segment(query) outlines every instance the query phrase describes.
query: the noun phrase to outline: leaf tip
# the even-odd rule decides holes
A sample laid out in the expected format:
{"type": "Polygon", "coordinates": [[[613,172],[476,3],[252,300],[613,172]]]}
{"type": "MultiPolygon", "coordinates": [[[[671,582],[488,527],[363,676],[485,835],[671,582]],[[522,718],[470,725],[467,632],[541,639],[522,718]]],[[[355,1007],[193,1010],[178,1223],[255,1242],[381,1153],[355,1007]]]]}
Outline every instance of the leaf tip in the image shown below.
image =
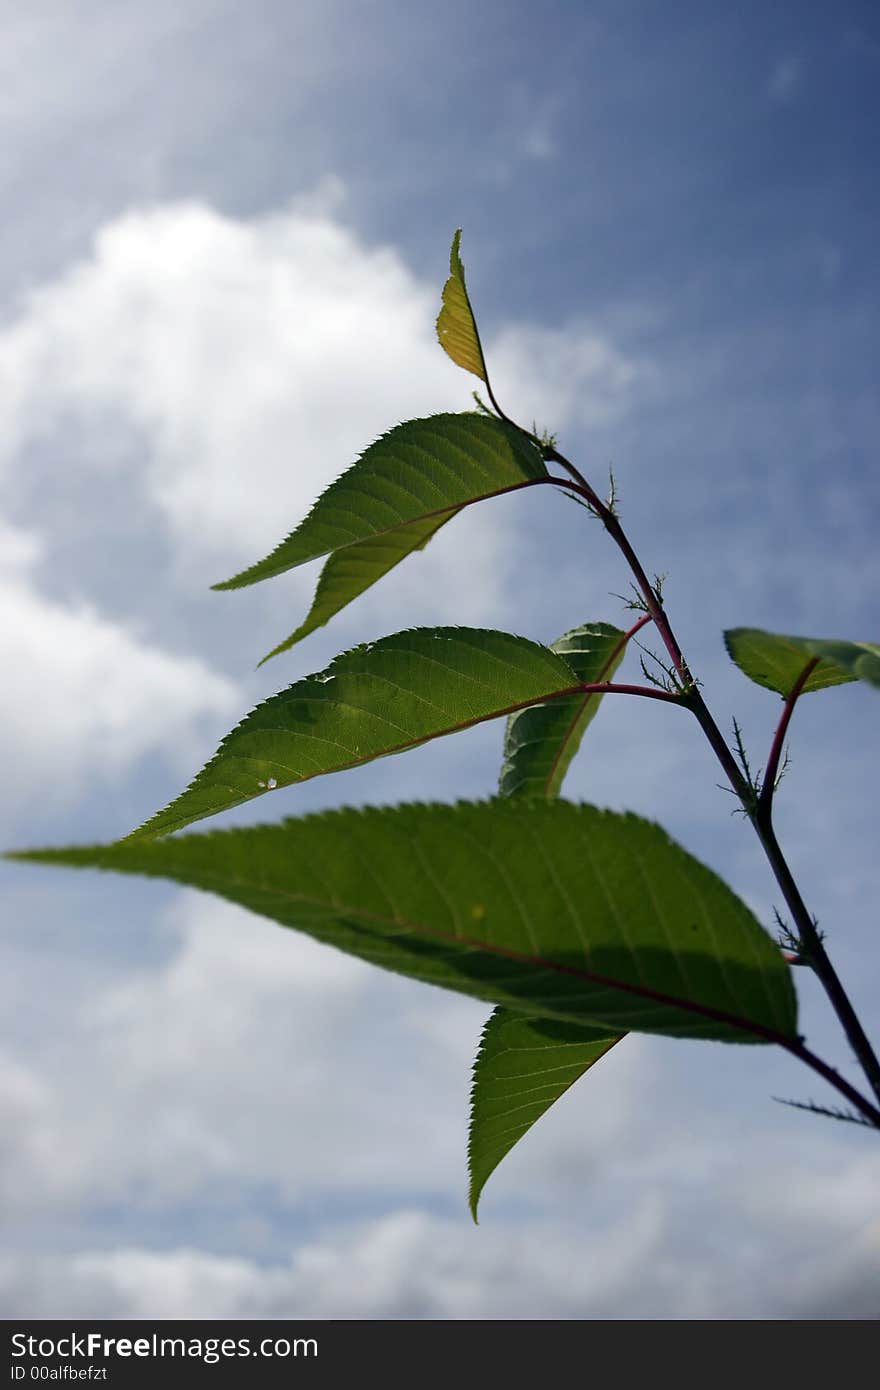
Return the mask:
{"type": "Polygon", "coordinates": [[[210,585],[210,591],[215,592],[227,591],[242,587],[242,583],[249,571],[241,571],[221,581],[216,582],[210,585]]]}

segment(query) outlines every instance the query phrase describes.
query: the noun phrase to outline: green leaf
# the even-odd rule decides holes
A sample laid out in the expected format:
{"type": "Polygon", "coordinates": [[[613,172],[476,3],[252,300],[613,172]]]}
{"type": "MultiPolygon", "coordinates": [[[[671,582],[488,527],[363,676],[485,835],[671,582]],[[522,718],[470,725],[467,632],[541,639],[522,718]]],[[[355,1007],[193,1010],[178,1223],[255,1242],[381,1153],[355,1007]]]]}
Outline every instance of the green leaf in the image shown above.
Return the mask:
{"type": "Polygon", "coordinates": [[[738,628],[726,631],[724,637],[729,655],[745,674],[756,683],[787,697],[797,684],[807,665],[813,660],[818,662],[802,686],[801,694],[856,680],[861,680],[880,687],[880,645],[775,634],[752,628],[738,628]]]}
{"type": "Polygon", "coordinates": [[[789,972],[776,945],[747,908],[720,879],[647,820],[569,803],[498,799],[490,802],[339,810],[285,822],[154,841],[126,841],[106,846],[25,852],[12,857],[158,876],[206,889],[379,965],[524,1012],[600,1027],[746,1042],[790,1040],[796,1036],[796,1004],[789,972]]]}
{"type": "Polygon", "coordinates": [[[446,518],[465,505],[520,487],[547,473],[539,448],[521,431],[500,420],[475,412],[441,414],[403,423],[381,437],[363,453],[358,461],[325,490],[303,522],[264,559],[213,588],[220,590],[239,588],[277,575],[314,559],[398,530],[416,521],[446,518]]]}
{"type": "Polygon", "coordinates": [[[134,834],[163,835],[279,788],[409,749],[428,740],[510,712],[517,707],[576,689],[580,682],[563,658],[538,644],[504,633],[462,627],[407,630],[337,656],[326,670],[300,680],[257,707],[223,741],[217,753],[183,794],[134,834]]]}
{"type": "Polygon", "coordinates": [[[475,1222],[480,1196],[487,1180],[510,1150],[566,1091],[620,1040],[621,1034],[607,1034],[608,1030],[530,1017],[497,1007],[485,1025],[474,1067],[468,1149],[470,1181],[469,1204],[475,1222]]]}
{"type": "Polygon", "coordinates": [[[450,273],[442,292],[442,307],[436,322],[436,329],[439,342],[453,362],[490,384],[478,331],[466,287],[464,269],[459,253],[461,234],[460,228],[454,234],[450,255],[450,273]]]}
{"type": "MultiPolygon", "coordinates": [[[[535,1020],[497,1007],[486,1024],[473,1074],[468,1147],[471,1211],[476,1221],[477,1204],[486,1181],[502,1159],[557,1099],[623,1035],[570,1023],[535,1020]]],[[[530,707],[508,717],[499,793],[508,797],[555,798],[587,727],[597,711],[602,695],[593,692],[530,707]]],[[[565,658],[585,685],[611,679],[625,653],[625,633],[609,624],[597,623],[575,628],[550,646],[565,658]]]]}
{"type": "Polygon", "coordinates": [[[344,548],[331,554],[322,569],[312,606],[304,622],[287,638],[263,658],[260,665],[289,649],[327,621],[380,579],[415,550],[423,549],[440,528],[457,513],[451,513],[435,518],[420,519],[394,530],[344,548]]]}
{"type": "MultiPolygon", "coordinates": [[[[500,795],[555,797],[587,727],[597,712],[603,695],[593,692],[530,707],[511,715],[507,725],[499,789],[500,795]]],[[[610,681],[623,658],[625,650],[624,633],[608,623],[586,624],[569,632],[552,644],[550,649],[561,655],[584,684],[610,681]]]]}

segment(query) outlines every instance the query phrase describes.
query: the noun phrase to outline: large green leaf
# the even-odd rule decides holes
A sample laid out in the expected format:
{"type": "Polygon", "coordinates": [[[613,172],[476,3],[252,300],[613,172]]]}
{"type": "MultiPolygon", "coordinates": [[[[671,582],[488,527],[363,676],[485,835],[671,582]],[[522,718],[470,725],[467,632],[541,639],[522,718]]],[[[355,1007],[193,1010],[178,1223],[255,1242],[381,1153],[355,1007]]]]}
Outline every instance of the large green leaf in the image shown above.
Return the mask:
{"type": "Polygon", "coordinates": [[[457,365],[474,374],[488,384],[488,376],[478,330],[466,287],[464,268],[459,254],[461,234],[460,228],[454,234],[450,255],[450,274],[442,291],[442,307],[436,322],[438,340],[448,355],[457,365]]]}
{"type": "MultiPolygon", "coordinates": [[[[499,793],[506,796],[556,796],[588,725],[597,712],[602,696],[596,691],[526,708],[510,716],[506,730],[499,793]]],[[[562,656],[585,685],[611,680],[625,653],[624,632],[608,623],[585,624],[569,632],[552,644],[551,649],[562,656]]]]}
{"type": "Polygon", "coordinates": [[[466,505],[547,475],[540,451],[523,432],[502,421],[476,412],[442,414],[403,423],[386,433],[363,453],[358,461],[325,490],[303,522],[264,559],[213,588],[230,590],[267,579],[307,562],[428,518],[440,519],[466,505]]]}
{"type": "Polygon", "coordinates": [[[494,1169],[545,1112],[593,1065],[620,1040],[621,1034],[608,1034],[608,1030],[547,1019],[532,1018],[498,1006],[484,1027],[474,1068],[468,1150],[470,1180],[469,1203],[475,1221],[481,1192],[494,1169]]]}
{"type": "Polygon", "coordinates": [[[724,636],[729,655],[745,674],[756,683],[787,697],[796,686],[808,664],[813,661],[817,662],[801,688],[801,693],[807,693],[858,679],[880,687],[880,644],[860,643],[831,639],[816,639],[777,634],[749,628],[739,628],[726,631],[724,636]]]}
{"type": "Polygon", "coordinates": [[[423,549],[440,528],[457,513],[453,512],[439,517],[422,518],[394,530],[344,548],[331,554],[325,563],[320,576],[312,606],[305,620],[292,634],[269,653],[260,664],[289,649],[317,628],[325,624],[338,612],[375,583],[415,550],[423,549]]]}
{"type": "Polygon", "coordinates": [[[164,877],[211,891],[377,964],[526,1012],[600,1026],[732,1041],[774,1041],[796,1037],[796,1008],[790,975],[777,947],[749,910],[717,876],[672,841],[661,828],[642,819],[569,803],[499,799],[488,802],[335,811],[268,825],[143,842],[130,840],[107,846],[28,852],[19,857],[164,877]]]}
{"type": "Polygon", "coordinates": [[[152,818],[135,834],[161,835],[279,788],[396,753],[558,693],[570,694],[580,681],[562,657],[535,643],[504,633],[463,628],[409,630],[356,648],[337,657],[326,670],[300,680],[257,707],[224,740],[216,754],[181,796],[152,818]]]}
{"type": "MultiPolygon", "coordinates": [[[[498,1006],[488,1021],[482,1036],[473,1075],[468,1146],[471,1210],[475,1220],[479,1198],[487,1179],[508,1152],[574,1082],[623,1036],[568,1022],[534,1020],[498,1006]]],[[[508,717],[499,790],[502,796],[552,799],[558,795],[568,767],[603,697],[597,691],[529,707],[508,717]]],[[[550,647],[563,656],[586,685],[612,679],[625,653],[625,633],[609,624],[586,624],[565,634],[550,647]]]]}

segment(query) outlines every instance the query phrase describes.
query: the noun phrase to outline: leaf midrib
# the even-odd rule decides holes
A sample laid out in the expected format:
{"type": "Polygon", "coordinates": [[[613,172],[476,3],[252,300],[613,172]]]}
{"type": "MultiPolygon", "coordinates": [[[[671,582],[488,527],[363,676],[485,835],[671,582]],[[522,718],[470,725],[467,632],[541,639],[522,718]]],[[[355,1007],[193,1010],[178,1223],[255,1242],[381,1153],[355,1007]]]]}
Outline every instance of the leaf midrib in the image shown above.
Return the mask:
{"type": "MultiPolygon", "coordinates": [[[[320,768],[316,771],[293,777],[292,781],[285,785],[297,785],[330,772],[346,770],[418,747],[436,738],[456,733],[485,722],[511,715],[536,703],[534,696],[514,705],[503,707],[486,715],[479,715],[436,732],[383,749],[380,753],[370,753],[353,758],[340,767],[320,768]]],[[[269,760],[240,752],[221,744],[222,754],[218,753],[193,782],[167,809],[171,808],[194,790],[199,779],[207,774],[218,758],[225,769],[231,771],[230,762],[236,760],[251,762],[269,760]]],[[[178,826],[168,825],[165,830],[149,831],[149,827],[157,817],[153,817],[121,841],[127,843],[137,841],[149,834],[156,836],[170,833],[178,826]]],[[[582,690],[582,684],[577,684],[541,697],[541,702],[559,699],[576,694],[582,690]]],[[[250,731],[255,734],[269,732],[290,735],[293,731],[287,726],[266,726],[250,731]]],[[[225,801],[213,808],[199,813],[198,820],[233,808],[225,801]]],[[[307,737],[315,741],[334,742],[310,732],[307,737]]],[[[279,758],[272,758],[272,762],[279,769],[287,767],[279,758]]],[[[243,800],[256,800],[257,796],[242,791],[243,800]]],[[[187,817],[182,824],[190,824],[193,818],[187,817]]],[[[341,748],[345,745],[335,744],[341,748]]]]}
{"type": "MultiPolygon", "coordinates": [[[[540,956],[493,944],[479,938],[447,932],[397,916],[391,916],[335,901],[330,902],[275,886],[262,885],[239,874],[227,873],[221,878],[199,869],[200,885],[209,883],[236,884],[249,891],[290,903],[300,903],[325,911],[329,908],[341,918],[349,917],[348,926],[358,930],[359,920],[401,930],[441,943],[478,950],[499,958],[574,978],[686,1012],[787,1047],[794,1040],[768,1027],[708,1005],[703,1005],[639,985],[624,982],[589,969],[566,965],[540,956]]],[[[553,1017],[536,1011],[534,1017],[553,1017]]],[[[612,1026],[597,1022],[594,1026],[612,1026]]]]}
{"type": "MultiPolygon", "coordinates": [[[[469,498],[462,502],[444,506],[420,513],[414,517],[349,540],[285,564],[283,568],[260,577],[270,578],[303,565],[360,545],[367,541],[402,530],[414,523],[456,513],[465,508],[528,487],[550,483],[565,484],[565,479],[553,478],[549,475],[526,478],[521,481],[469,498]]],[[[218,591],[250,586],[236,581],[266,566],[271,559],[282,552],[287,540],[280,543],[269,555],[230,578],[212,585],[212,590],[218,591]]],[[[261,582],[257,578],[251,582],[261,582]]]]}

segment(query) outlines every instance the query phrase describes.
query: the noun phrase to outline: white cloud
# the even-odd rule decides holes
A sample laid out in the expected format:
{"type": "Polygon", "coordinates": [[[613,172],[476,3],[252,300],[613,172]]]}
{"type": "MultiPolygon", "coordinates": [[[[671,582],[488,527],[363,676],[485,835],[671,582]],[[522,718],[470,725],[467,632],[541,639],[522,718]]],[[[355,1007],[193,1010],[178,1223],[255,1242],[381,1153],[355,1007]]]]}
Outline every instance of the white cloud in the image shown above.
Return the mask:
{"type": "Polygon", "coordinates": [[[0,515],[0,579],[4,582],[14,581],[31,572],[42,557],[45,549],[42,539],[37,533],[9,525],[0,515]]]}
{"type": "Polygon", "coordinates": [[[10,134],[10,157],[14,157],[38,131],[45,139],[46,129],[68,129],[87,113],[111,110],[127,90],[126,73],[132,85],[147,52],[151,57],[162,38],[185,32],[206,8],[204,0],[187,0],[186,6],[159,3],[134,16],[129,12],[91,0],[76,0],[75,5],[42,3],[25,8],[5,6],[4,25],[6,40],[0,60],[0,115],[10,134]]]}
{"type": "Polygon", "coordinates": [[[31,1052],[27,1068],[10,1053],[0,1068],[3,1146],[0,1161],[7,1222],[47,1223],[43,1256],[20,1255],[0,1264],[0,1302],[6,1315],[158,1317],[706,1317],[867,1315],[861,1288],[878,1253],[871,1200],[878,1176],[876,1155],[837,1144],[838,1132],[812,1133],[809,1153],[798,1131],[740,1133],[733,1115],[698,1136],[674,1122],[677,1102],[651,1040],[632,1038],[546,1116],[493,1177],[477,1231],[464,1210],[464,1131],[467,1067],[484,1010],[473,1002],[401,981],[205,895],[184,893],[171,906],[166,956],[97,989],[83,977],[31,1052]],[[93,1212],[125,1210],[135,1232],[146,1218],[157,1225],[152,1249],[135,1234],[96,1250],[89,1235],[93,1212]],[[207,1248],[166,1216],[205,1207],[222,1212],[223,1239],[207,1248]],[[349,1221],[343,1213],[366,1201],[384,1214],[349,1221]],[[67,1230],[67,1255],[50,1233],[67,1230]],[[266,1239],[267,1219],[284,1233],[266,1239]],[[302,1230],[308,1212],[321,1218],[302,1230]]]}
{"type": "Polygon", "coordinates": [[[854,1234],[839,1223],[834,1246],[789,1268],[777,1253],[768,1259],[776,1228],[718,1232],[718,1246],[689,1244],[682,1231],[674,1231],[657,1193],[635,1194],[626,1212],[597,1229],[588,1229],[575,1213],[564,1221],[527,1217],[479,1229],[411,1207],[370,1220],[325,1226],[281,1261],[263,1262],[184,1247],[162,1250],[127,1246],[101,1251],[0,1262],[0,1300],[6,1316],[175,1318],[470,1319],[717,1318],[828,1318],[871,1317],[880,1228],[867,1222],[854,1234]]]}
{"type": "Polygon", "coordinates": [[[593,1238],[589,1251],[577,1252],[570,1232],[560,1225],[530,1221],[483,1231],[405,1208],[373,1221],[334,1227],[303,1243],[287,1262],[261,1266],[245,1259],[211,1255],[192,1249],[155,1252],[133,1248],[29,1262],[15,1272],[0,1264],[0,1294],[8,1316],[26,1307],[31,1315],[90,1316],[98,1312],[123,1317],[487,1318],[587,1316],[621,1293],[654,1257],[663,1223],[655,1201],[643,1201],[612,1230],[593,1238]]]}
{"type": "Polygon", "coordinates": [[[6,786],[19,811],[27,801],[59,802],[80,788],[120,774],[149,752],[190,760],[187,745],[202,718],[230,716],[241,702],[233,685],[196,659],[171,654],[142,640],[132,629],[108,619],[90,605],[68,606],[40,594],[32,576],[44,550],[38,534],[6,525],[0,520],[0,625],[9,655],[0,692],[0,729],[6,786]]]}
{"type": "Polygon", "coordinates": [[[5,1210],[14,1209],[19,1197],[21,1180],[24,1174],[30,1175],[29,1181],[45,1192],[54,1190],[53,1172],[56,1155],[52,1136],[50,1090],[33,1069],[7,1055],[0,1055],[0,1113],[3,1117],[3,1125],[0,1131],[0,1202],[5,1210]]]}
{"type": "MultiPolygon", "coordinates": [[[[436,1070],[442,1051],[432,1039],[414,1042],[398,1096],[376,1097],[376,1077],[387,1068],[391,1037],[374,1019],[399,1017],[401,988],[364,964],[215,899],[193,893],[177,897],[168,924],[176,944],[169,959],[75,1005],[64,1039],[42,1039],[42,1073],[31,1076],[26,1094],[19,1076],[9,1092],[18,1123],[17,1201],[93,1203],[145,1194],[152,1200],[193,1199],[215,1183],[231,1180],[275,1187],[292,1199],[328,1186],[389,1189],[410,1179],[424,1132],[414,1124],[415,1096],[436,1070]],[[52,1184],[29,1161],[37,1146],[58,1156],[60,1177],[52,1184]],[[78,1065],[61,1086],[52,1081],[70,1055],[72,1028],[78,1065]],[[36,1107],[36,1087],[51,1098],[50,1106],[36,1107]]],[[[444,1119],[454,1119],[443,1107],[428,1123],[437,1130],[434,1176],[443,1164],[460,1163],[461,1135],[440,1136],[444,1119]]],[[[475,1043],[482,1011],[474,1005],[471,1031],[475,1043]]],[[[16,1166],[10,1149],[7,1171],[16,1166]]],[[[424,1007],[438,1007],[430,994],[424,1007]]]]}
{"type": "Polygon", "coordinates": [[[49,415],[73,411],[97,423],[108,408],[123,414],[147,441],[144,484],[185,547],[208,549],[215,564],[235,564],[278,539],[279,517],[294,518],[306,511],[316,492],[397,418],[468,403],[468,389],[431,343],[429,297],[391,249],[369,250],[330,216],[307,207],[245,224],[193,203],[130,212],[100,230],[93,258],[31,295],[24,316],[3,336],[0,353],[7,394],[19,407],[7,412],[4,444],[9,452],[49,415]]]}
{"type": "Polygon", "coordinates": [[[601,333],[584,324],[560,329],[540,329],[526,324],[504,328],[497,336],[490,350],[493,378],[503,401],[516,402],[515,412],[523,423],[531,424],[533,415],[539,416],[538,423],[554,429],[564,425],[588,428],[611,423],[632,408],[637,396],[643,403],[646,392],[655,387],[659,377],[656,367],[645,361],[629,357],[601,333]]]}
{"type": "MultiPolygon", "coordinates": [[[[186,892],[176,897],[166,922],[174,945],[167,959],[79,998],[68,989],[63,1034],[41,1038],[39,1067],[31,1073],[26,1096],[19,1079],[11,1090],[18,1147],[5,1157],[17,1204],[80,1203],[88,1207],[109,1200],[190,1201],[228,1181],[276,1191],[288,1203],[333,1191],[395,1195],[464,1186],[466,1102],[469,1069],[487,1008],[473,1001],[404,981],[207,895],[186,892]],[[30,1157],[37,1148],[48,1155],[47,1164],[35,1169],[30,1157]]],[[[636,1040],[591,1088],[596,1113],[585,1135],[577,1106],[565,1100],[548,1123],[543,1142],[524,1144],[511,1163],[511,1186],[549,1186],[541,1166],[552,1155],[557,1169],[602,1167],[614,1150],[652,1076],[651,1063],[636,1040]]]]}
{"type": "MultiPolygon", "coordinates": [[[[265,552],[306,512],[317,493],[375,438],[398,420],[448,409],[469,409],[474,381],[449,363],[434,340],[439,284],[422,284],[391,247],[369,247],[340,219],[341,186],[331,179],[312,196],[254,221],[239,221],[195,202],[132,210],[100,229],[92,256],[29,295],[18,317],[0,335],[0,461],[18,458],[26,446],[64,431],[66,468],[83,474],[133,468],[138,487],[159,511],[180,555],[215,580],[265,552]]],[[[505,389],[529,424],[531,410],[551,425],[606,417],[628,406],[642,369],[584,323],[542,332],[523,325],[500,333],[490,349],[505,389]]],[[[502,588],[510,531],[497,508],[456,523],[458,543],[441,541],[412,572],[444,605],[443,616],[476,622],[502,588]],[[476,568],[464,574],[460,557],[465,535],[476,568]]]]}

